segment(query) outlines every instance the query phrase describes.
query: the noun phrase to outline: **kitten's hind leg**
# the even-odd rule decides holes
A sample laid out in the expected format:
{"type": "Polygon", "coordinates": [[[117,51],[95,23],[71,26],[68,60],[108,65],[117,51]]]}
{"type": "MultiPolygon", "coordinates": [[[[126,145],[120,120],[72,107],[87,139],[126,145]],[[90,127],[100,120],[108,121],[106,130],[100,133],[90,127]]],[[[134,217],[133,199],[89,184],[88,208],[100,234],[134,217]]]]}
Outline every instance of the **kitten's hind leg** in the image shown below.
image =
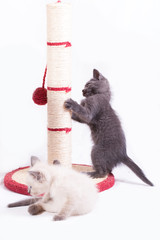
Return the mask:
{"type": "Polygon", "coordinates": [[[107,174],[111,173],[111,171],[107,166],[106,155],[105,150],[100,147],[101,146],[94,145],[92,149],[91,156],[92,161],[94,170],[93,172],[88,172],[87,174],[93,178],[102,178],[106,176],[107,174]]]}

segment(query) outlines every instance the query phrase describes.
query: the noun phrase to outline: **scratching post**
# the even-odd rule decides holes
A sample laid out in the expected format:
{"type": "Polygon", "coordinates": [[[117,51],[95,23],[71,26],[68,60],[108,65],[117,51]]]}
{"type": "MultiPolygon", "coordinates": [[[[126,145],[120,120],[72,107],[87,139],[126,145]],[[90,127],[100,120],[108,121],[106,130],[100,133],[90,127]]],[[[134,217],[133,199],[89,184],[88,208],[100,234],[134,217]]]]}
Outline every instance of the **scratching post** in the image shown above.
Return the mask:
{"type": "Polygon", "coordinates": [[[47,94],[48,130],[48,162],[51,164],[53,160],[57,159],[64,165],[71,168],[71,117],[69,112],[64,107],[64,101],[71,97],[71,5],[67,3],[63,3],[59,2],[50,4],[47,5],[47,94]]]}
{"type": "MultiPolygon", "coordinates": [[[[52,164],[53,160],[59,160],[65,167],[73,167],[77,171],[84,172],[93,171],[91,166],[76,164],[71,164],[71,119],[70,112],[64,108],[64,101],[71,97],[71,5],[67,3],[62,3],[60,1],[47,5],[47,67],[44,74],[42,88],[37,88],[32,97],[34,102],[39,105],[43,105],[47,103],[47,116],[48,148],[48,163],[52,164]],[[44,89],[46,73],[47,75],[47,90],[45,87],[44,89]]],[[[22,167],[6,174],[4,181],[5,186],[12,191],[23,194],[28,195],[28,188],[26,184],[26,177],[29,167],[22,167]]],[[[109,189],[114,185],[114,176],[111,174],[106,177],[93,180],[97,185],[99,192],[109,189]]]]}

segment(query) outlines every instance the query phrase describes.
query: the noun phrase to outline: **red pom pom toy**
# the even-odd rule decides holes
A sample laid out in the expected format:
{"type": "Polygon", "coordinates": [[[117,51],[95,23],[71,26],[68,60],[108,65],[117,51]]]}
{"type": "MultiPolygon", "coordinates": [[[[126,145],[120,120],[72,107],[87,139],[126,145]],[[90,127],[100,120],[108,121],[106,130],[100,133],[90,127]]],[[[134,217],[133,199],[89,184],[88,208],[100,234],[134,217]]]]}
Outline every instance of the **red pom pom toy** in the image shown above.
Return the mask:
{"type": "Polygon", "coordinates": [[[47,102],[47,89],[42,87],[40,87],[36,89],[33,94],[32,98],[35,104],[40,105],[45,105],[47,102]]]}
{"type": "Polygon", "coordinates": [[[47,71],[47,67],[46,66],[45,72],[43,78],[43,82],[42,87],[37,88],[34,92],[32,96],[32,98],[35,104],[40,105],[45,105],[47,102],[47,90],[44,86],[45,84],[45,80],[47,71]]]}

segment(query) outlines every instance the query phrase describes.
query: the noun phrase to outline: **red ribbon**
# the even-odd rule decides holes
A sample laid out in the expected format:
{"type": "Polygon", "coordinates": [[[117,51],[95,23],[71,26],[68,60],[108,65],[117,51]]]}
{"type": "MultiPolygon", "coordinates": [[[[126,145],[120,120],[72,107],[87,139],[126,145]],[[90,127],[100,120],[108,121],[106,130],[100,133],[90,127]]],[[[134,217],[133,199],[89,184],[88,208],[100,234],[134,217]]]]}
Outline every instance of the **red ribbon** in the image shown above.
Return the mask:
{"type": "Polygon", "coordinates": [[[69,128],[48,128],[48,131],[58,132],[57,131],[59,132],[62,131],[66,131],[64,132],[68,133],[73,129],[69,128]]]}
{"type": "Polygon", "coordinates": [[[70,42],[66,41],[68,42],[47,42],[47,45],[50,46],[58,46],[65,45],[65,47],[71,47],[72,46],[70,42]]]}
{"type": "Polygon", "coordinates": [[[51,87],[47,87],[47,90],[52,91],[65,91],[67,93],[71,91],[71,88],[69,87],[63,87],[57,88],[51,87]]]}

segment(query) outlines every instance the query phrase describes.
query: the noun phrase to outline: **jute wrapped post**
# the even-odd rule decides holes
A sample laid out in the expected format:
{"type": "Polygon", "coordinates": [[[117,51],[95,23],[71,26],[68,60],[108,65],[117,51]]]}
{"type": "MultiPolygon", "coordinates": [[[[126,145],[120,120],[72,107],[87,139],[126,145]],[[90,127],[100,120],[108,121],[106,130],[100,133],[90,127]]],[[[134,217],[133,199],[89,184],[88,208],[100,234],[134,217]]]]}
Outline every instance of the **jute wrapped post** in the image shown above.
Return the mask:
{"type": "Polygon", "coordinates": [[[65,110],[64,105],[65,100],[71,97],[71,32],[71,5],[67,3],[62,3],[59,1],[56,3],[48,4],[47,7],[47,99],[48,105],[47,109],[48,115],[48,163],[52,163],[54,159],[58,159],[62,164],[66,166],[71,167],[71,117],[69,111],[65,110]]]}

